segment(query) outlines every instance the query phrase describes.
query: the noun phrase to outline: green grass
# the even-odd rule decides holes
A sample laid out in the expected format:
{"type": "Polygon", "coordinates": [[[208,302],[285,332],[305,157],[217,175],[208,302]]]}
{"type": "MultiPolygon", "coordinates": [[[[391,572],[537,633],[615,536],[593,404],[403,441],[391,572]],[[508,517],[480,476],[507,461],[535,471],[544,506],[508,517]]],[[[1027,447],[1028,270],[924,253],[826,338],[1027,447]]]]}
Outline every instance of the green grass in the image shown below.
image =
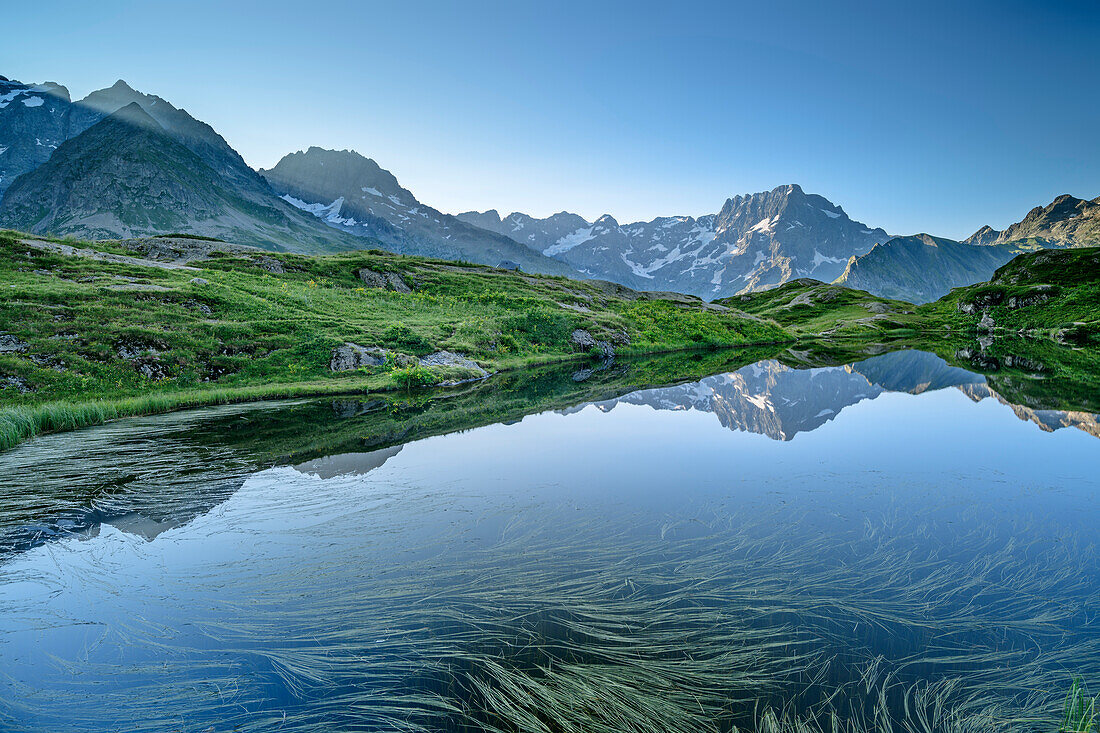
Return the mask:
{"type": "Polygon", "coordinates": [[[882,338],[928,329],[932,324],[921,322],[914,314],[915,306],[906,302],[879,297],[863,291],[803,278],[766,290],[722,299],[715,302],[775,321],[796,335],[803,336],[842,338],[882,338]]]}
{"type": "MultiPolygon", "coordinates": [[[[255,255],[219,254],[183,270],[120,264],[49,253],[21,244],[18,232],[0,232],[0,331],[27,345],[22,351],[0,353],[0,446],[40,432],[102,421],[104,415],[142,414],[185,406],[259,397],[410,387],[463,377],[437,368],[431,378],[419,371],[395,371],[417,357],[439,350],[463,353],[494,372],[578,357],[570,341],[573,329],[584,329],[628,354],[787,341],[791,336],[777,324],[755,320],[737,311],[716,312],[697,299],[666,301],[606,285],[391,254],[375,250],[320,256],[259,252],[255,255]],[[332,350],[345,341],[388,349],[395,356],[384,365],[341,374],[329,371],[332,350]],[[366,287],[356,274],[362,268],[397,273],[414,288],[410,294],[366,287]],[[271,273],[273,260],[286,272],[271,273]]],[[[75,246],[126,254],[125,244],[68,242],[75,246]]]]}
{"type": "Polygon", "coordinates": [[[1080,679],[1074,679],[1065,702],[1065,710],[1062,724],[1059,729],[1059,733],[1093,733],[1100,729],[1100,720],[1097,710],[1100,697],[1096,698],[1089,697],[1080,679]]]}
{"type": "Polygon", "coordinates": [[[1100,268],[1100,248],[1079,248],[1067,250],[1045,250],[1020,255],[996,271],[989,282],[956,289],[938,301],[920,307],[917,312],[924,320],[935,320],[956,330],[975,331],[985,313],[993,322],[993,333],[1009,332],[1054,338],[1072,345],[1100,347],[1100,268]]]}
{"type": "MultiPolygon", "coordinates": [[[[919,307],[808,279],[710,304],[689,296],[662,297],[603,283],[499,270],[485,266],[395,255],[376,250],[317,256],[276,253],[219,253],[186,269],[168,269],[56,255],[21,244],[18,232],[0,232],[0,334],[17,339],[25,348],[0,353],[0,448],[37,433],[187,406],[281,396],[414,388],[471,376],[446,370],[409,368],[416,358],[441,349],[464,354],[494,372],[580,357],[571,344],[572,331],[583,328],[624,356],[784,342],[796,339],[886,339],[930,336],[931,349],[949,332],[953,341],[977,333],[979,318],[987,310],[1000,332],[1039,334],[1086,346],[1099,345],[1100,249],[1029,252],[999,270],[991,283],[958,289],[936,303],[919,307]],[[344,341],[386,348],[392,355],[384,365],[335,374],[328,368],[333,349],[344,341]],[[366,287],[355,273],[362,269],[397,274],[413,288],[411,293],[366,287]]],[[[1057,368],[1050,376],[1069,375],[1080,383],[1096,365],[1087,357],[1044,356],[1057,368]]],[[[128,253],[124,242],[67,243],[117,254],[128,253]]],[[[1007,387],[1027,391],[1026,379],[1007,387]]]]}

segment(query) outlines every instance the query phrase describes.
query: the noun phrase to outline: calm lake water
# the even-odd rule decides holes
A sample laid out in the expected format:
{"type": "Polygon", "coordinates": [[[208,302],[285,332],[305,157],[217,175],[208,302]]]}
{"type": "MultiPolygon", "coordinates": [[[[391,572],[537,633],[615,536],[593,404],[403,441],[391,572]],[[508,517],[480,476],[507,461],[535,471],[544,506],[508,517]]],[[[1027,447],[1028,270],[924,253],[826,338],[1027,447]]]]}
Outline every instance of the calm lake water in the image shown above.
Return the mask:
{"type": "Polygon", "coordinates": [[[15,731],[711,731],[748,730],[859,731],[1055,731],[1072,678],[1100,684],[1100,567],[1096,543],[1100,504],[1100,416],[1011,406],[983,378],[919,351],[879,355],[848,365],[798,370],[770,358],[685,384],[624,393],[581,369],[530,381],[516,397],[474,389],[449,399],[332,400],[236,406],[125,421],[33,441],[0,456],[0,729],[15,731]]]}

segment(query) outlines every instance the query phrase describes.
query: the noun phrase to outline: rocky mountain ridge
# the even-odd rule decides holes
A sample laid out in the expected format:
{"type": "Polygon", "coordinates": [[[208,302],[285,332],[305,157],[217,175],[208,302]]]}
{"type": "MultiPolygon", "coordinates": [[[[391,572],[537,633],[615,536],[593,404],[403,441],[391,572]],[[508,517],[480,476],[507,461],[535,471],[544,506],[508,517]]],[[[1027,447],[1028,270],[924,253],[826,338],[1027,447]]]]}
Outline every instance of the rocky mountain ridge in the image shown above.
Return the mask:
{"type": "Polygon", "coordinates": [[[952,289],[988,280],[996,270],[1019,254],[1038,249],[1074,248],[1100,245],[1100,197],[1089,202],[1063,193],[1046,206],[1033,208],[1022,220],[1000,231],[984,226],[962,242],[922,234],[896,238],[875,247],[865,255],[851,258],[836,283],[870,292],[876,295],[920,303],[931,302],[947,294],[952,289]]]}
{"type": "Polygon", "coordinates": [[[1090,201],[1077,198],[1068,194],[1058,195],[1049,205],[1035,207],[1020,221],[999,232],[986,225],[965,240],[966,244],[987,245],[1027,242],[1044,247],[1064,247],[1095,246],[1100,243],[1100,196],[1090,201]]]}
{"type": "Polygon", "coordinates": [[[115,238],[172,232],[227,237],[242,244],[315,252],[355,248],[357,240],[329,228],[275,196],[269,186],[213,128],[157,96],[140,93],[121,80],[74,103],[65,88],[57,84],[28,85],[8,80],[0,83],[6,105],[0,107],[0,171],[4,171],[4,193],[0,203],[0,225],[32,232],[86,237],[115,238]],[[166,138],[194,155],[190,171],[179,168],[187,157],[164,148],[166,138]],[[83,134],[125,109],[130,110],[92,136],[81,140],[83,134]],[[158,181],[159,190],[143,189],[136,183],[158,181]],[[142,213],[136,202],[154,203],[154,208],[142,213]],[[182,190],[188,181],[204,189],[182,190]],[[134,139],[129,141],[127,124],[134,125],[134,139]],[[153,146],[145,152],[137,149],[138,142],[153,146]],[[60,157],[54,152],[64,146],[67,154],[60,157]],[[116,137],[107,139],[103,131],[109,131],[116,137]],[[140,172],[133,166],[141,158],[140,172]],[[214,200],[223,202],[214,211],[214,200]]]}
{"type": "Polygon", "coordinates": [[[806,193],[795,183],[764,192],[729,198],[716,215],[660,217],[651,221],[621,224],[608,214],[590,223],[574,213],[564,212],[540,220],[518,212],[501,219],[496,211],[461,213],[457,218],[511,237],[548,256],[563,260],[590,277],[606,278],[638,289],[673,290],[712,299],[779,284],[798,276],[830,280],[840,275],[849,256],[868,252],[874,244],[888,240],[887,232],[850,219],[843,209],[818,195],[806,193]]]}
{"type": "Polygon", "coordinates": [[[354,235],[375,238],[395,252],[474,262],[493,266],[514,267],[547,274],[578,275],[569,265],[550,258],[519,244],[512,238],[478,227],[419,202],[411,191],[401,186],[396,177],[372,160],[350,150],[338,151],[311,147],[307,150],[286,155],[272,169],[259,171],[273,189],[287,202],[333,227],[354,235]]]}

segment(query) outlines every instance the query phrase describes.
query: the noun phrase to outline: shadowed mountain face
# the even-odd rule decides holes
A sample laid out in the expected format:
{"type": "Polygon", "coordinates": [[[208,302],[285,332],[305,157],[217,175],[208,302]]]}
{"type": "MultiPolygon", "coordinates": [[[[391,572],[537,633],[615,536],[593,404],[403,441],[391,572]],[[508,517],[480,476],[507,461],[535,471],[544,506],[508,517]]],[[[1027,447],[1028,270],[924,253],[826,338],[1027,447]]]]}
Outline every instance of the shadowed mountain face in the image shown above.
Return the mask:
{"type": "Polygon", "coordinates": [[[571,267],[522,245],[507,236],[484,229],[420,203],[410,191],[400,186],[398,180],[374,161],[351,151],[334,151],[311,147],[306,151],[286,155],[274,168],[260,172],[284,200],[334,227],[356,235],[376,238],[396,252],[475,262],[492,266],[520,266],[523,270],[551,274],[578,274],[571,267]]]}
{"type": "Polygon", "coordinates": [[[18,187],[18,191],[3,199],[2,225],[40,233],[108,238],[177,232],[214,236],[268,248],[319,252],[353,248],[361,243],[341,232],[335,231],[277,197],[267,184],[214,129],[158,97],[137,92],[121,81],[74,103],[63,86],[48,84],[32,86],[0,81],[0,192],[18,187]],[[118,117],[119,112],[131,106],[140,109],[160,133],[150,138],[145,122],[130,111],[118,117]],[[189,153],[191,157],[166,152],[166,139],[189,153]],[[111,117],[116,119],[87,138],[83,135],[111,117]],[[189,171],[172,165],[153,171],[170,158],[189,171]],[[31,178],[16,187],[17,177],[26,174],[31,178]],[[119,175],[138,174],[133,180],[119,180],[119,175]],[[137,158],[143,159],[140,172],[133,166],[137,158]],[[137,125],[131,137],[126,121],[137,125]],[[156,204],[148,211],[141,211],[146,202],[156,204]],[[64,156],[51,155],[65,145],[64,156]],[[210,206],[216,198],[224,204],[210,206]],[[125,150],[125,158],[114,157],[125,150]]]}
{"type": "Polygon", "coordinates": [[[681,291],[712,299],[785,282],[798,276],[830,281],[839,276],[849,256],[867,253],[874,244],[886,241],[887,233],[851,220],[843,210],[819,195],[805,193],[798,185],[786,185],[771,191],[729,198],[718,214],[696,217],[662,217],[649,222],[620,224],[608,214],[592,223],[566,211],[541,220],[516,212],[501,220],[495,211],[461,213],[458,218],[509,236],[545,254],[563,260],[590,276],[621,282],[637,289],[681,291]]]}
{"type": "Polygon", "coordinates": [[[881,297],[893,298],[915,303],[931,302],[946,294],[953,288],[988,280],[995,270],[1009,261],[1023,250],[1020,246],[1007,244],[975,245],[921,234],[913,236],[895,238],[875,247],[864,256],[850,258],[845,269],[836,282],[845,286],[870,292],[881,297]]]}
{"type": "Polygon", "coordinates": [[[18,178],[0,202],[0,223],[35,233],[72,234],[96,238],[130,237],[167,232],[187,232],[275,248],[288,241],[311,242],[320,249],[328,242],[270,203],[277,199],[256,200],[212,168],[167,131],[136,102],[132,102],[61,145],[45,164],[18,178]]]}
{"type": "Polygon", "coordinates": [[[947,294],[951,289],[989,280],[997,269],[1021,253],[1043,248],[1088,247],[1100,245],[1100,198],[1088,201],[1065,194],[1058,197],[1049,205],[1032,209],[1023,220],[999,232],[985,225],[962,243],[925,234],[895,238],[874,248],[866,255],[851,258],[837,282],[878,295],[918,303],[930,302],[947,294]]]}
{"type": "Polygon", "coordinates": [[[612,400],[595,403],[600,410],[609,411],[619,404],[646,405],[658,410],[694,410],[713,413],[724,427],[734,430],[763,434],[775,440],[788,441],[800,433],[818,429],[836,417],[846,408],[888,392],[915,394],[955,387],[977,402],[990,397],[1010,407],[1020,419],[1033,422],[1046,432],[1072,426],[1100,438],[1100,415],[1056,410],[1039,410],[1009,403],[988,385],[984,376],[950,365],[935,354],[917,351],[897,351],[841,367],[794,369],[774,360],[760,362],[730,373],[712,376],[694,383],[637,392],[612,400]]]}
{"type": "Polygon", "coordinates": [[[0,78],[0,198],[17,177],[45,163],[56,148],[70,137],[70,99],[66,87],[51,83],[29,85],[0,78]]]}

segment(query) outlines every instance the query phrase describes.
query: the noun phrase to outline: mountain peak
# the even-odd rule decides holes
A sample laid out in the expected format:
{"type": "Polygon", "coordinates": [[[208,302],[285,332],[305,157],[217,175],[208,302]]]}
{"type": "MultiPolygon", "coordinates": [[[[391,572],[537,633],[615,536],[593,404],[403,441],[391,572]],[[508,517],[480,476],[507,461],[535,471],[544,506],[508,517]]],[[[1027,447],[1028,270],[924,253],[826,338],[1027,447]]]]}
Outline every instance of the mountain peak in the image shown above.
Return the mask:
{"type": "Polygon", "coordinates": [[[104,119],[104,122],[109,121],[121,122],[131,126],[164,132],[164,128],[155,120],[150,116],[140,104],[135,101],[128,104],[114,112],[104,119]]]}
{"type": "Polygon", "coordinates": [[[984,225],[978,230],[964,241],[968,244],[983,246],[995,243],[1001,232],[988,225],[984,225]]]}
{"type": "Polygon", "coordinates": [[[119,78],[110,88],[110,90],[120,92],[131,92],[131,93],[135,91],[127,82],[119,78]]]}

